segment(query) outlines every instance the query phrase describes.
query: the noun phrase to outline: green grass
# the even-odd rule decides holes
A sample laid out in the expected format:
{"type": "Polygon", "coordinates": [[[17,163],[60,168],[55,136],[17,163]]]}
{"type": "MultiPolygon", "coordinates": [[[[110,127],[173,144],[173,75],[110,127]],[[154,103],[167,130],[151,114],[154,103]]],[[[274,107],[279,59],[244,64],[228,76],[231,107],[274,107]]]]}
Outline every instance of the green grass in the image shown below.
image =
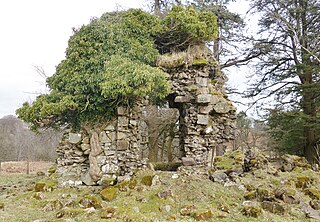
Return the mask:
{"type": "Polygon", "coordinates": [[[245,185],[249,186],[253,189],[259,188],[272,190],[280,186],[286,185],[293,189],[296,189],[297,194],[301,196],[303,201],[308,202],[311,198],[304,194],[302,189],[294,187],[295,178],[304,175],[310,176],[313,180],[313,186],[319,189],[319,173],[309,171],[296,173],[280,172],[278,176],[274,176],[262,170],[258,170],[255,172],[251,172],[240,178],[241,182],[233,186],[226,187],[222,184],[218,183],[214,183],[205,176],[194,175],[188,176],[178,172],[179,178],[173,179],[172,175],[177,172],[151,172],[159,177],[158,182],[152,186],[146,186],[141,183],[142,178],[146,175],[150,175],[150,171],[144,172],[138,172],[136,176],[137,185],[133,187],[129,188],[129,182],[127,188],[121,187],[122,191],[118,191],[117,197],[112,202],[102,201],[99,192],[103,189],[98,187],[64,188],[54,188],[52,191],[42,192],[40,199],[34,198],[36,192],[32,189],[36,181],[43,181],[52,182],[51,178],[38,177],[34,175],[12,174],[1,175],[0,186],[7,188],[0,193],[0,203],[4,204],[4,211],[0,211],[0,221],[9,221],[7,222],[23,221],[27,222],[36,220],[61,222],[68,218],[74,221],[116,221],[146,222],[155,221],[185,221],[191,222],[196,220],[189,216],[182,216],[179,211],[185,206],[194,206],[196,211],[200,212],[209,208],[213,215],[212,221],[232,222],[235,221],[260,221],[284,222],[289,221],[315,221],[305,217],[301,212],[299,204],[288,205],[289,210],[283,215],[278,215],[262,210],[262,215],[256,219],[242,215],[242,204],[245,200],[243,196],[245,192],[239,189],[239,185],[245,185]],[[81,200],[88,195],[96,197],[101,200],[102,208],[98,208],[90,212],[80,206],[81,200]],[[114,208],[116,213],[111,219],[100,219],[100,212],[107,208],[114,208]],[[166,198],[159,198],[158,193],[164,191],[170,191],[173,195],[166,198]],[[53,208],[48,210],[48,206],[53,208]],[[169,213],[165,210],[169,208],[169,213]]]}

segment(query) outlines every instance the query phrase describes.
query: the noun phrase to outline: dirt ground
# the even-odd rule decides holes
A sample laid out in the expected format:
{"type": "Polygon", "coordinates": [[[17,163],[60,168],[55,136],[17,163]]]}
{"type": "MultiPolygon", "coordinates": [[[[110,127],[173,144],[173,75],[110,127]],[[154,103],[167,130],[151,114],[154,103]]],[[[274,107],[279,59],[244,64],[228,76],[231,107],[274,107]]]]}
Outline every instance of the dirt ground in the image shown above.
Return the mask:
{"type": "Polygon", "coordinates": [[[53,164],[53,162],[37,161],[29,161],[31,162],[25,161],[12,161],[8,162],[0,162],[0,172],[3,173],[27,173],[28,169],[28,164],[29,166],[29,173],[31,174],[35,174],[38,172],[47,172],[48,168],[53,164]]]}

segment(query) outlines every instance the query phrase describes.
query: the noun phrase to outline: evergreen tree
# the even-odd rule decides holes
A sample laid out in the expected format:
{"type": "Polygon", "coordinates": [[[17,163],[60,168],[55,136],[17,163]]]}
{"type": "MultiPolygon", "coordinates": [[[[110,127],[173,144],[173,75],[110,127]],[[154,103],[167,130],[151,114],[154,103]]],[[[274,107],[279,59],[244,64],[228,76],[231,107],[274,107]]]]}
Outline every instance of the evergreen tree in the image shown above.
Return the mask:
{"type": "Polygon", "coordinates": [[[310,161],[314,161],[316,154],[315,147],[320,138],[319,131],[316,130],[319,120],[317,113],[319,107],[320,85],[320,24],[320,2],[316,0],[252,0],[252,9],[262,15],[259,21],[260,29],[261,39],[257,41],[256,48],[264,53],[259,59],[256,71],[257,81],[252,85],[249,96],[260,96],[259,100],[273,96],[281,109],[294,112],[300,116],[292,120],[300,119],[303,126],[303,155],[310,161]]]}

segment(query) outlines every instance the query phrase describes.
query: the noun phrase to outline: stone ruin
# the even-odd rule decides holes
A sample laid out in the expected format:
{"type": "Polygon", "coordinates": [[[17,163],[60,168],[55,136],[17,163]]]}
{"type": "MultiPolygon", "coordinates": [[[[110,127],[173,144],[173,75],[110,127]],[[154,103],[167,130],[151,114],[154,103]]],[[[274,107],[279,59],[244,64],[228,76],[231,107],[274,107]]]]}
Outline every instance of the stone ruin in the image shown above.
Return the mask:
{"type": "Polygon", "coordinates": [[[106,123],[102,123],[94,127],[85,127],[79,132],[66,132],[57,149],[58,156],[57,163],[57,173],[62,174],[61,185],[78,185],[82,184],[91,185],[101,184],[108,179],[131,174],[137,169],[144,168],[150,162],[170,162],[181,163],[181,165],[198,167],[210,166],[214,156],[223,154],[229,141],[234,139],[236,109],[227,98],[223,87],[226,78],[222,73],[214,71],[214,67],[203,63],[194,63],[164,70],[170,74],[172,83],[172,91],[168,98],[167,109],[148,105],[147,99],[136,103],[134,107],[118,107],[116,118],[106,123]]]}

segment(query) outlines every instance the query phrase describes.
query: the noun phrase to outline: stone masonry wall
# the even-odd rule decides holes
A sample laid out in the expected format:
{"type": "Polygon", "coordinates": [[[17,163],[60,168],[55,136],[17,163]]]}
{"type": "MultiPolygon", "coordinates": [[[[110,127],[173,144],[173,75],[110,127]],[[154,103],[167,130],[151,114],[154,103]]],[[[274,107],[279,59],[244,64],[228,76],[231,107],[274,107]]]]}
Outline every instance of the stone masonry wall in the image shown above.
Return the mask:
{"type": "MultiPolygon", "coordinates": [[[[148,160],[144,152],[148,149],[148,129],[143,118],[147,101],[141,101],[132,108],[119,107],[117,111],[117,117],[111,121],[92,127],[84,127],[79,133],[67,132],[57,148],[58,156],[57,162],[58,166],[57,172],[62,175],[60,185],[77,185],[84,184],[89,185],[102,184],[112,178],[132,174],[135,169],[145,167],[148,160]]],[[[171,75],[172,91],[168,97],[170,107],[179,109],[179,126],[180,148],[182,152],[181,161],[187,165],[208,166],[214,155],[223,153],[226,142],[233,139],[235,127],[235,108],[226,97],[223,88],[225,78],[221,73],[212,80],[208,77],[212,69],[206,65],[196,65],[188,67],[178,67],[166,71],[171,75]]]]}
{"type": "Polygon", "coordinates": [[[222,153],[224,149],[224,144],[229,140],[233,138],[235,127],[235,108],[229,100],[228,101],[223,92],[223,85],[222,81],[223,75],[219,76],[213,82],[209,78],[210,70],[208,66],[193,66],[189,68],[178,68],[171,71],[173,86],[172,92],[173,98],[173,106],[178,108],[180,112],[181,142],[185,152],[185,156],[195,161],[197,165],[208,165],[213,152],[217,153],[222,153]]]}

